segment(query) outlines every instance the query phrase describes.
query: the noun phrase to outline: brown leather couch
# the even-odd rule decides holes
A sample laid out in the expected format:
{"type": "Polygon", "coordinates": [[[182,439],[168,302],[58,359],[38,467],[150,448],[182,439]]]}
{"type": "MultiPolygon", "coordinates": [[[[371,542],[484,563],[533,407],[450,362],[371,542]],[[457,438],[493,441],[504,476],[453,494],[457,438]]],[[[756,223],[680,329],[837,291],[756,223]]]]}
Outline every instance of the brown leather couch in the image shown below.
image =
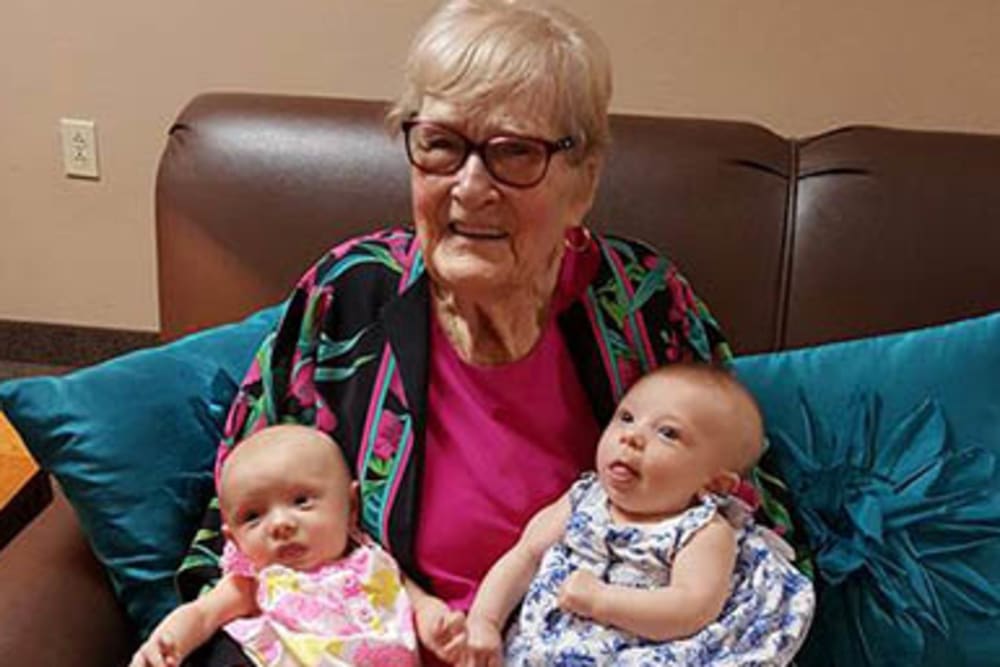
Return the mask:
{"type": "MultiPolygon", "coordinates": [[[[752,123],[617,115],[613,120],[614,144],[590,221],[594,227],[645,239],[676,259],[723,324],[738,353],[777,350],[916,327],[994,311],[1000,307],[1000,137],[849,126],[805,139],[786,139],[752,123]]],[[[193,99],[171,128],[158,173],[156,207],[162,332],[165,339],[235,318],[281,299],[298,274],[328,246],[351,234],[408,218],[407,166],[400,142],[386,137],[381,119],[384,105],[378,102],[246,94],[209,94],[193,99]]],[[[0,554],[0,665],[107,666],[126,662],[132,639],[127,624],[63,497],[57,493],[55,502],[0,554]]]]}

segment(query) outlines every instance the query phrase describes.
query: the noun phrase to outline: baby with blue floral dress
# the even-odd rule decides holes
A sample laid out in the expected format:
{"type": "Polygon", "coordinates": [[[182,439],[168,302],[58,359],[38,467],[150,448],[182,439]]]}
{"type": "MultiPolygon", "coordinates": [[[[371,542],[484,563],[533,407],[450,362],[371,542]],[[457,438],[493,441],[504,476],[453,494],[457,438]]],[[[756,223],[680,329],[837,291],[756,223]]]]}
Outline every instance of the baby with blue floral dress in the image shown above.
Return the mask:
{"type": "Polygon", "coordinates": [[[624,397],[598,443],[595,471],[584,474],[562,497],[533,516],[517,544],[494,565],[482,583],[467,620],[466,666],[494,667],[502,664],[522,666],[679,665],[784,665],[790,663],[807,632],[816,602],[811,582],[790,564],[790,549],[778,536],[754,523],[751,510],[732,494],[760,455],[763,438],[761,416],[753,398],[727,371],[706,365],[680,364],[661,368],[640,379],[624,397]],[[519,601],[522,606],[503,638],[502,629],[519,601]]]}

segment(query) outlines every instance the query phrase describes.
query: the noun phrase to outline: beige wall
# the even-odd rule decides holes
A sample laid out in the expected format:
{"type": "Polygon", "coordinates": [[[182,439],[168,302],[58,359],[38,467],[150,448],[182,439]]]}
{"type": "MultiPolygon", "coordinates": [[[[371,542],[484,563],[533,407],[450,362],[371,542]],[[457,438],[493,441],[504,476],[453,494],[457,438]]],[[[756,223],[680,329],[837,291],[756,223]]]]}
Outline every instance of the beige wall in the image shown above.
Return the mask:
{"type": "MultiPolygon", "coordinates": [[[[0,17],[0,318],[150,330],[158,328],[152,200],[154,173],[165,130],[179,108],[197,92],[214,89],[327,94],[388,99],[395,92],[408,39],[435,0],[299,0],[295,2],[212,0],[57,2],[50,0],[5,0],[0,17]],[[57,122],[63,115],[97,120],[103,178],[97,183],[62,176],[57,122]]],[[[980,0],[565,0],[565,4],[596,25],[611,47],[616,73],[615,110],[756,120],[786,134],[809,134],[844,123],[871,123],[1000,133],[1000,38],[1000,1],[980,0]]]]}

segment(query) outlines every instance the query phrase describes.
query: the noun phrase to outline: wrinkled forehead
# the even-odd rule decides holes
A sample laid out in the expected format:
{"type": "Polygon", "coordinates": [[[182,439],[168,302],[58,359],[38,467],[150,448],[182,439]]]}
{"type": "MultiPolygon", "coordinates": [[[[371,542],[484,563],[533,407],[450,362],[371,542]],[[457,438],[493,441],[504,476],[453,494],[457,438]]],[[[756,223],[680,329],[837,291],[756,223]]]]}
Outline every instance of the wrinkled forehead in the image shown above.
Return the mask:
{"type": "Polygon", "coordinates": [[[475,100],[463,101],[447,100],[439,97],[425,96],[418,112],[420,119],[442,123],[458,130],[477,141],[493,135],[506,133],[552,139],[561,134],[551,109],[546,100],[527,98],[501,101],[491,104],[484,104],[475,100]]]}

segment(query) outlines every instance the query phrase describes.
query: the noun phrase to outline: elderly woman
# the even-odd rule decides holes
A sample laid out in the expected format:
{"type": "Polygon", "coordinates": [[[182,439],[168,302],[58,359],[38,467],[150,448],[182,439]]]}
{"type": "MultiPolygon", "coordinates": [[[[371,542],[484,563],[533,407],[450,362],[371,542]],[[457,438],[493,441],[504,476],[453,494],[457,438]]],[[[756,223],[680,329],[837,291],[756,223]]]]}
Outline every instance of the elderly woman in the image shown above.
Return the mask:
{"type": "MultiPolygon", "coordinates": [[[[607,110],[611,87],[608,53],[598,37],[575,17],[543,4],[498,0],[458,0],[445,4],[417,35],[407,64],[405,89],[388,120],[403,137],[411,169],[413,226],[381,230],[336,246],[300,279],[277,331],[263,344],[230,412],[223,448],[268,424],[291,421],[317,426],[342,445],[360,483],[362,528],[391,551],[405,573],[453,610],[466,611],[491,564],[512,545],[531,514],[560,495],[592,461],[600,429],[631,382],[647,369],[677,361],[725,361],[729,352],[716,323],[669,261],[641,243],[599,235],[585,226],[609,140],[607,110]]],[[[191,558],[178,578],[185,596],[193,596],[218,573],[205,558],[191,558]]],[[[196,554],[220,551],[217,510],[210,509],[196,554]]],[[[216,641],[200,658],[213,664],[231,664],[216,641]]]]}

